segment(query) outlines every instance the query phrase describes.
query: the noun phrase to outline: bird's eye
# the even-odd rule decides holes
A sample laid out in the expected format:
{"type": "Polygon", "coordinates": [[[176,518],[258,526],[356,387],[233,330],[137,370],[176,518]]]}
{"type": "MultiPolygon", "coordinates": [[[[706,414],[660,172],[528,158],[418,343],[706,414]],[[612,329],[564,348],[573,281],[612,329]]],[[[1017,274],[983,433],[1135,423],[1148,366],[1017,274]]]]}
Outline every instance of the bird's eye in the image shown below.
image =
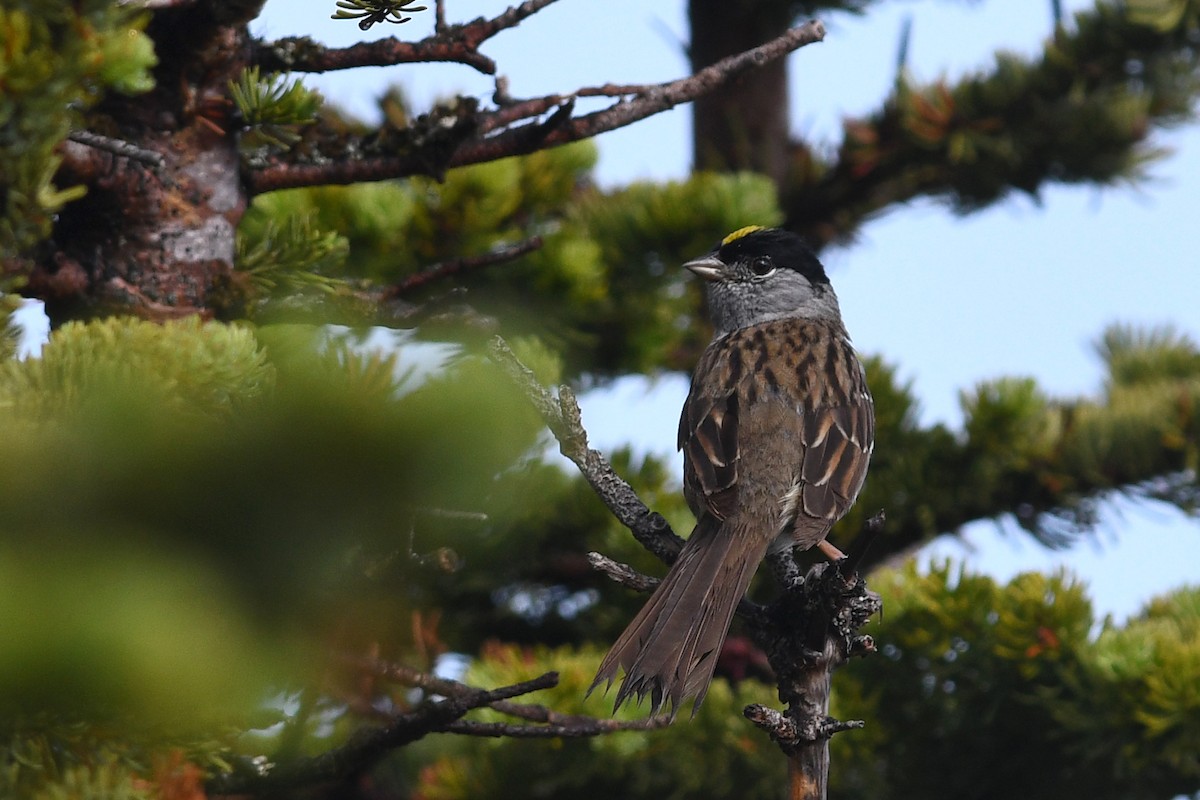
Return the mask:
{"type": "Polygon", "coordinates": [[[762,277],[769,275],[774,272],[776,268],[771,258],[767,256],[762,256],[754,260],[750,266],[755,275],[762,277]]]}

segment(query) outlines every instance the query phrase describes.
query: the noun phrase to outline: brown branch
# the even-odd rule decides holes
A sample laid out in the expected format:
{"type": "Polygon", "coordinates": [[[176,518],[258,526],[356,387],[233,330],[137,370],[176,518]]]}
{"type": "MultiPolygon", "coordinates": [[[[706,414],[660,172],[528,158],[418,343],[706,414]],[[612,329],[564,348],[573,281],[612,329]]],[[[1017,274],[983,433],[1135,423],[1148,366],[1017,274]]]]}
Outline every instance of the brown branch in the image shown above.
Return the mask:
{"type": "Polygon", "coordinates": [[[345,781],[364,772],[393,750],[436,732],[441,732],[472,709],[558,685],[558,674],[551,672],[534,679],[491,690],[484,690],[465,687],[465,691],[441,701],[427,702],[411,713],[394,716],[385,726],[361,729],[345,744],[317,756],[279,765],[265,771],[249,768],[215,777],[206,787],[209,794],[241,794],[268,795],[299,786],[307,786],[332,781],[345,781]]]}
{"type": "Polygon", "coordinates": [[[542,738],[589,738],[622,731],[645,731],[667,727],[671,721],[669,717],[659,716],[636,720],[622,720],[587,718],[574,718],[578,721],[567,724],[527,725],[497,722],[488,723],[466,720],[457,720],[443,727],[445,732],[479,737],[542,738]]]}
{"type": "MultiPolygon", "coordinates": [[[[525,119],[535,117],[562,106],[569,99],[559,95],[551,95],[539,98],[523,100],[513,100],[500,92],[500,99],[504,101],[497,110],[479,115],[476,129],[481,136],[525,119]]],[[[497,82],[502,87],[504,82],[497,82]]]]}
{"type": "MultiPolygon", "coordinates": [[[[457,719],[439,727],[439,732],[481,737],[548,738],[586,738],[627,730],[649,730],[666,726],[670,720],[665,718],[654,718],[630,721],[622,721],[559,713],[542,705],[518,703],[507,700],[497,700],[487,704],[493,710],[534,724],[497,722],[489,723],[457,719]]],[[[377,676],[451,698],[467,696],[479,690],[461,682],[436,676],[404,665],[372,661],[351,661],[352,665],[377,676]]],[[[364,705],[362,712],[379,714],[372,706],[364,705]]]]}
{"type": "Polygon", "coordinates": [[[446,33],[448,29],[445,10],[445,0],[435,0],[435,24],[434,29],[436,35],[442,35],[446,33]]]}
{"type": "Polygon", "coordinates": [[[532,372],[520,362],[504,340],[497,336],[490,341],[490,357],[527,396],[559,443],[561,453],[575,464],[596,493],[618,520],[628,528],[645,548],[666,563],[673,562],[683,543],[660,514],[650,511],[626,481],[620,477],[601,454],[588,446],[587,434],[582,425],[580,411],[572,390],[564,384],[555,397],[538,383],[532,372]]]}
{"type": "Polygon", "coordinates": [[[659,580],[638,572],[628,565],[609,558],[597,552],[588,552],[587,558],[592,568],[602,573],[612,581],[638,592],[647,593],[652,592],[659,584],[659,580]]]}
{"type": "Polygon", "coordinates": [[[441,262],[409,276],[384,291],[383,298],[389,300],[403,295],[436,281],[459,274],[511,261],[538,249],[544,244],[541,236],[534,236],[529,238],[482,255],[457,258],[441,262]]]}
{"type": "MultiPolygon", "coordinates": [[[[782,712],[757,705],[748,706],[743,714],[771,736],[788,758],[791,783],[790,798],[810,800],[825,799],[829,764],[828,739],[837,732],[863,727],[861,721],[838,721],[828,716],[832,673],[850,658],[875,651],[873,639],[856,633],[883,606],[879,596],[869,591],[859,575],[849,569],[850,557],[835,563],[823,562],[812,567],[801,581],[789,583],[776,601],[765,611],[766,624],[752,624],[754,639],[766,654],[776,678],[780,698],[788,707],[782,712]]],[[[870,539],[883,527],[882,511],[868,520],[861,536],[870,539]]]]}
{"type": "MultiPolygon", "coordinates": [[[[398,683],[451,697],[460,696],[477,690],[464,683],[430,674],[405,665],[373,661],[354,660],[351,664],[362,670],[398,683]]],[[[593,718],[585,716],[561,714],[541,705],[517,703],[506,700],[502,700],[488,704],[493,710],[529,721],[565,726],[591,722],[593,718]]]]}
{"type": "Polygon", "coordinates": [[[472,67],[485,74],[494,74],[497,66],[492,59],[470,49],[463,42],[437,35],[417,42],[405,42],[393,37],[359,43],[343,48],[326,48],[309,37],[288,37],[268,43],[257,43],[251,62],[269,71],[292,71],[319,73],[363,67],[389,66],[404,63],[424,63],[439,62],[460,63],[472,67]]]}
{"type": "Polygon", "coordinates": [[[143,148],[125,141],[105,136],[84,130],[70,132],[68,139],[74,142],[121,157],[127,158],[147,165],[157,169],[164,166],[166,162],[165,158],[161,153],[143,148]]]}
{"type": "Polygon", "coordinates": [[[457,25],[446,25],[443,4],[439,1],[436,6],[435,34],[417,42],[405,42],[393,37],[357,44],[344,48],[327,48],[308,37],[289,37],[273,42],[256,42],[251,62],[269,70],[317,73],[369,66],[388,66],[405,63],[448,62],[466,64],[485,74],[496,74],[496,64],[492,59],[478,52],[479,46],[501,31],[513,27],[556,0],[528,0],[519,6],[513,7],[491,19],[481,17],[471,22],[457,25]]]}
{"type": "Polygon", "coordinates": [[[135,5],[145,9],[152,10],[181,7],[186,6],[193,5],[199,0],[118,0],[118,5],[135,5]]]}
{"type": "Polygon", "coordinates": [[[754,49],[724,59],[688,77],[662,84],[633,87],[611,86],[580,90],[595,95],[618,92],[622,99],[607,108],[579,117],[569,116],[569,106],[575,95],[552,95],[479,114],[476,133],[460,143],[448,157],[435,163],[423,152],[317,164],[296,164],[276,163],[249,174],[250,191],[254,194],[287,188],[381,180],[418,174],[437,175],[441,169],[492,161],[589,138],[627,125],[690,101],[747,72],[824,37],[824,25],[813,19],[754,49]],[[531,122],[490,135],[486,133],[558,106],[558,110],[549,122],[531,122]],[[622,89],[640,89],[632,99],[625,99],[622,89]]]}

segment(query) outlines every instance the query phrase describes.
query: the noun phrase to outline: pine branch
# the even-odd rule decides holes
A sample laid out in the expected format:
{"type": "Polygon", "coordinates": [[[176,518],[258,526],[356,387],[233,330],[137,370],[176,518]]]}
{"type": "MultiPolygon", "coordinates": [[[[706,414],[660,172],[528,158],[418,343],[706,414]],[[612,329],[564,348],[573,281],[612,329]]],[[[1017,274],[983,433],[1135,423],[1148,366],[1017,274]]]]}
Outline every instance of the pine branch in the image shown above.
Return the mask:
{"type": "MultiPolygon", "coordinates": [[[[419,174],[438,176],[444,169],[503,159],[588,138],[623,127],[691,100],[753,69],[824,38],[824,26],[815,20],[791,29],[762,46],[725,59],[686,78],[662,84],[634,87],[640,90],[630,98],[619,92],[619,101],[604,109],[578,117],[572,115],[575,95],[553,95],[456,120],[464,136],[445,153],[418,146],[415,151],[356,160],[340,159],[324,163],[287,163],[277,159],[248,175],[252,194],[294,187],[382,180],[419,174]],[[555,109],[546,120],[528,121],[549,109],[555,109]]],[[[579,90],[590,96],[612,96],[605,87],[579,90]]],[[[447,143],[444,138],[433,145],[441,147],[447,143]]]]}
{"type": "Polygon", "coordinates": [[[1002,379],[985,383],[964,396],[965,432],[953,432],[941,425],[919,427],[913,410],[916,400],[895,384],[893,373],[872,359],[867,366],[879,411],[876,448],[870,478],[847,525],[852,531],[866,509],[888,504],[888,520],[877,547],[862,560],[865,571],[940,534],[955,532],[970,522],[1008,517],[1046,546],[1063,548],[1094,528],[1104,505],[1117,496],[1161,500],[1193,514],[1200,506],[1200,346],[1170,329],[1137,332],[1119,326],[1109,329],[1099,347],[1109,367],[1105,389],[1092,398],[1052,399],[1030,379],[1002,379]]]}
{"type": "MultiPolygon", "coordinates": [[[[869,591],[856,571],[869,544],[884,526],[882,512],[867,521],[863,535],[850,556],[836,563],[821,563],[811,568],[803,580],[784,581],[780,597],[765,610],[742,597],[737,611],[748,623],[777,676],[780,699],[789,706],[783,713],[755,705],[745,708],[745,715],[772,737],[788,757],[793,777],[793,797],[808,800],[823,800],[828,777],[828,739],[837,732],[863,726],[861,722],[840,722],[828,716],[832,673],[852,656],[873,652],[873,642],[856,632],[883,606],[879,596],[869,591]]],[[[492,340],[491,357],[528,396],[560,444],[561,451],[578,466],[599,497],[645,548],[669,563],[675,556],[679,541],[663,521],[659,531],[642,524],[654,516],[597,451],[589,449],[574,397],[566,386],[561,386],[557,400],[540,385],[498,336],[492,340]]],[[[590,563],[624,585],[644,592],[656,583],[626,566],[591,552],[590,563]]],[[[540,735],[508,727],[455,722],[457,730],[472,735],[540,735]]]]}
{"type": "Polygon", "coordinates": [[[258,41],[254,46],[252,61],[268,70],[318,73],[368,66],[389,66],[404,63],[448,62],[466,64],[485,74],[495,74],[497,67],[494,61],[478,51],[479,46],[501,31],[514,27],[525,19],[549,5],[556,0],[528,0],[490,19],[479,18],[472,22],[459,25],[445,25],[443,4],[437,4],[437,22],[434,35],[417,42],[404,42],[394,37],[361,43],[345,48],[327,48],[306,37],[291,37],[269,43],[258,41]]]}
{"type": "Polygon", "coordinates": [[[1074,30],[1058,25],[1041,56],[1027,61],[1007,53],[999,56],[992,72],[920,87],[902,79],[879,111],[864,119],[847,120],[836,160],[826,161],[804,142],[793,143],[793,179],[782,194],[788,227],[803,233],[819,246],[850,237],[868,219],[920,196],[944,197],[960,213],[982,209],[1016,190],[1035,196],[1046,183],[1101,182],[1139,179],[1147,162],[1158,154],[1145,143],[1154,126],[1165,126],[1190,118],[1200,87],[1194,76],[1200,63],[1200,43],[1195,22],[1198,2],[1186,0],[1193,9],[1173,21],[1138,17],[1129,4],[1100,4],[1092,12],[1076,14],[1074,30]]]}

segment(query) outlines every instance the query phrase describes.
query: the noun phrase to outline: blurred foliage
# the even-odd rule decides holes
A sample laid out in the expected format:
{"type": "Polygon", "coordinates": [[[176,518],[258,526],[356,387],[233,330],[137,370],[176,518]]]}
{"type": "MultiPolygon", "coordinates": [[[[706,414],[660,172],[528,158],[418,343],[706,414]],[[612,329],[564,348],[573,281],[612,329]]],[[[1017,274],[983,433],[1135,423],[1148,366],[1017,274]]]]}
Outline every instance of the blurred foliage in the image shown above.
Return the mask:
{"type": "Polygon", "coordinates": [[[0,335],[0,365],[13,358],[16,354],[22,334],[21,328],[13,315],[21,305],[20,298],[14,295],[6,295],[0,294],[0,335]]]}
{"type": "Polygon", "coordinates": [[[399,656],[412,646],[410,610],[453,565],[422,562],[410,548],[434,549],[427,520],[462,509],[487,512],[496,499],[497,476],[531,447],[539,429],[523,398],[489,364],[465,352],[422,385],[402,392],[397,358],[367,355],[319,330],[299,327],[252,328],[188,321],[159,326],[133,319],[71,324],[56,332],[40,358],[0,365],[0,633],[7,643],[0,657],[0,708],[18,744],[23,726],[48,718],[55,732],[74,722],[105,722],[111,737],[152,729],[194,738],[225,724],[243,729],[271,692],[310,683],[329,651],[364,652],[370,642],[389,642],[387,654],[399,656]]]}
{"type": "Polygon", "coordinates": [[[25,251],[48,233],[53,215],[68,202],[83,195],[83,187],[56,186],[52,180],[61,160],[56,150],[85,109],[98,101],[106,90],[131,93],[145,92],[153,86],[149,71],[157,62],[150,40],[141,32],[149,18],[137,5],[94,0],[79,3],[72,0],[12,0],[0,9],[0,175],[4,176],[0,191],[0,269],[5,281],[25,251]]]}

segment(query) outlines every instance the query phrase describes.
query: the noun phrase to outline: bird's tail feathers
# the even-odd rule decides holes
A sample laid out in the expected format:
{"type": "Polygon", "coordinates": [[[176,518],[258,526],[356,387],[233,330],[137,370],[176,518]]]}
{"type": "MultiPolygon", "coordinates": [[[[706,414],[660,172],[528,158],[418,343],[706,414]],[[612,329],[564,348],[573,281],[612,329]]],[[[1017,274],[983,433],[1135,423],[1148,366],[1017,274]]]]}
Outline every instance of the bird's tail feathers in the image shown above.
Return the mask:
{"type": "Polygon", "coordinates": [[[606,690],[615,680],[619,666],[625,673],[615,698],[614,712],[633,695],[639,704],[649,694],[652,716],[668,701],[672,718],[685,700],[694,696],[693,717],[705,695],[737,604],[744,595],[769,542],[743,532],[723,529],[729,523],[707,516],[697,526],[670,570],[603,660],[588,694],[603,682],[606,690]]]}

